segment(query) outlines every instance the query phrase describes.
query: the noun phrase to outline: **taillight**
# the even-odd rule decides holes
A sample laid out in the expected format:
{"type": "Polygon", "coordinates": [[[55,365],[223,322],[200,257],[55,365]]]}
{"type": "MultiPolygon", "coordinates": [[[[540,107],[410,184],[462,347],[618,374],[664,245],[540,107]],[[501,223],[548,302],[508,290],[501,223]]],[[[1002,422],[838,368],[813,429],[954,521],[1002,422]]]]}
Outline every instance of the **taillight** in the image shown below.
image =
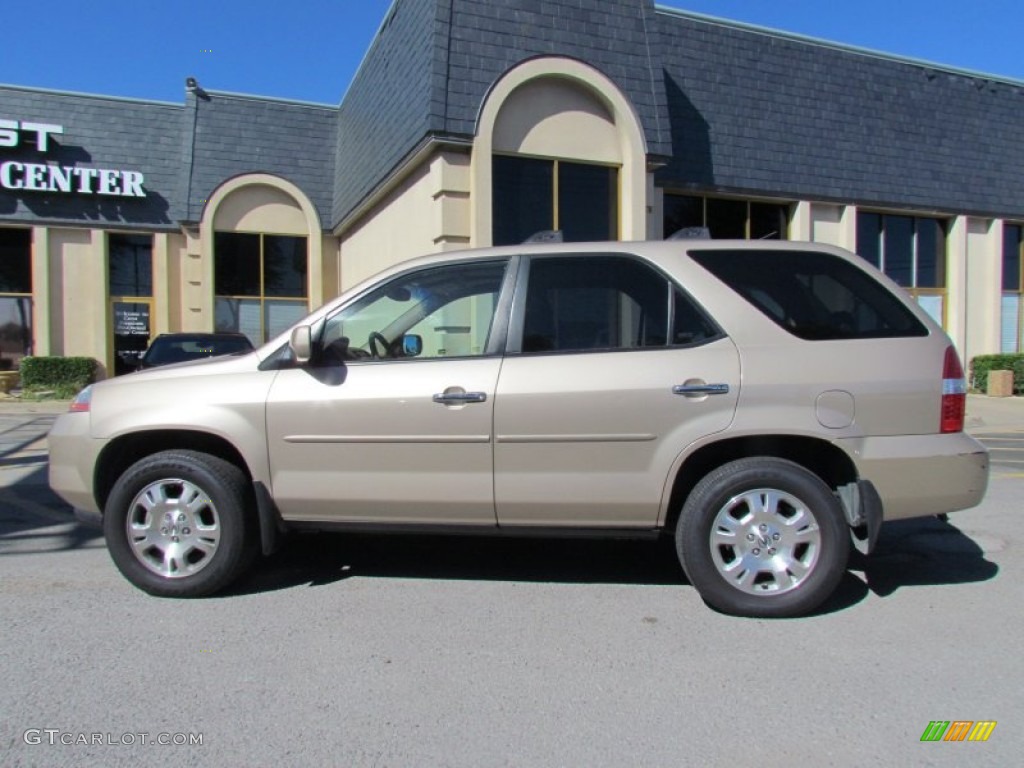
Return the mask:
{"type": "Polygon", "coordinates": [[[943,368],[940,432],[945,433],[952,433],[961,432],[964,427],[966,402],[966,382],[962,365],[954,346],[950,346],[946,350],[943,368]]]}

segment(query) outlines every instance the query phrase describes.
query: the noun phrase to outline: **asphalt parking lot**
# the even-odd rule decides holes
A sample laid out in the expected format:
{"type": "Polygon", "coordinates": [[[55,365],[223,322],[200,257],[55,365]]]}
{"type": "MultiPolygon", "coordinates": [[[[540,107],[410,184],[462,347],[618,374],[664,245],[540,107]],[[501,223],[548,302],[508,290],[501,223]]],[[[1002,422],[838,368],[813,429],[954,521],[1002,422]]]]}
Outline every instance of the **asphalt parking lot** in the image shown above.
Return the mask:
{"type": "Polygon", "coordinates": [[[1024,433],[1024,402],[993,403],[971,398],[968,426],[994,449],[992,479],[984,505],[949,517],[887,525],[875,556],[855,559],[837,595],[813,617],[783,621],[738,620],[711,612],[686,583],[669,547],[659,543],[458,539],[319,535],[299,537],[224,596],[192,601],[156,600],[133,588],[113,569],[97,529],[78,523],[45,486],[45,434],[53,414],[0,412],[0,765],[183,765],[524,766],[720,765],[1015,765],[1024,739],[1024,664],[1013,648],[1024,632],[1024,534],[1024,457],[1015,452],[1024,433]],[[922,733],[935,721],[996,721],[985,743],[921,743],[922,733]]]}

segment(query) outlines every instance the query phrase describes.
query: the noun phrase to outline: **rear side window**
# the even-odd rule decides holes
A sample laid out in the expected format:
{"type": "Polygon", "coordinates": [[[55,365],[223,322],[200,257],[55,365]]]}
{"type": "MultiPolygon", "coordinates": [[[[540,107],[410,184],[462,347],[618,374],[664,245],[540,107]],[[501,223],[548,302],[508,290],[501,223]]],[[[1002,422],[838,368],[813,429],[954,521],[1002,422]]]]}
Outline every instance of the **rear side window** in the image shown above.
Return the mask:
{"type": "Polygon", "coordinates": [[[637,259],[617,255],[596,255],[583,257],[537,257],[531,260],[523,322],[522,353],[637,349],[700,344],[719,336],[720,332],[683,292],[665,277],[637,259]]]}
{"type": "Polygon", "coordinates": [[[804,340],[862,339],[928,336],[928,328],[884,286],[866,272],[837,256],[821,252],[770,250],[698,250],[688,254],[699,264],[725,283],[786,331],[804,340]]]}

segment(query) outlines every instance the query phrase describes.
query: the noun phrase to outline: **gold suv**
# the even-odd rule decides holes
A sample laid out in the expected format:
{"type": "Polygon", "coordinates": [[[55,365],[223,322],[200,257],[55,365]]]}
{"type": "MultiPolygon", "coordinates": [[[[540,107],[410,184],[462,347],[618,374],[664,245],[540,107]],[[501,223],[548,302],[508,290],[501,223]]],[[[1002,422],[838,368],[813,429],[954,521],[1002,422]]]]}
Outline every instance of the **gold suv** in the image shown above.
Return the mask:
{"type": "Polygon", "coordinates": [[[719,611],[752,616],[793,616],[813,610],[831,594],[844,572],[851,545],[870,552],[883,520],[935,515],[978,505],[987,486],[986,449],[963,432],[965,385],[961,362],[945,333],[903,291],[856,255],[817,243],[679,242],[527,245],[430,256],[398,265],[320,308],[281,336],[251,353],[159,368],[99,383],[82,392],[50,432],[50,484],[69,504],[101,516],[113,562],[133,584],[157,596],[193,596],[211,593],[234,580],[258,552],[270,553],[287,530],[312,529],[635,535],[672,534],[688,581],[719,611]]]}

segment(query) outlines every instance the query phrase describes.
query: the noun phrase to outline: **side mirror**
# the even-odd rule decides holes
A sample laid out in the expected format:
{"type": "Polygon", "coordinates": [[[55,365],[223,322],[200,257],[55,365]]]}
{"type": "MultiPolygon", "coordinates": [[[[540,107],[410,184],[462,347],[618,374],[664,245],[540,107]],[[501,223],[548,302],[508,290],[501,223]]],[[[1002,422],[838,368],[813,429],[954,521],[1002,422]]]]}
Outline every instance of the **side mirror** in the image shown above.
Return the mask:
{"type": "Polygon", "coordinates": [[[291,333],[289,345],[296,362],[302,364],[308,363],[312,356],[312,345],[311,328],[306,325],[301,325],[294,328],[291,333]]]}
{"type": "Polygon", "coordinates": [[[405,334],[402,338],[402,353],[404,357],[417,357],[422,353],[423,347],[422,336],[414,334],[405,334]]]}

